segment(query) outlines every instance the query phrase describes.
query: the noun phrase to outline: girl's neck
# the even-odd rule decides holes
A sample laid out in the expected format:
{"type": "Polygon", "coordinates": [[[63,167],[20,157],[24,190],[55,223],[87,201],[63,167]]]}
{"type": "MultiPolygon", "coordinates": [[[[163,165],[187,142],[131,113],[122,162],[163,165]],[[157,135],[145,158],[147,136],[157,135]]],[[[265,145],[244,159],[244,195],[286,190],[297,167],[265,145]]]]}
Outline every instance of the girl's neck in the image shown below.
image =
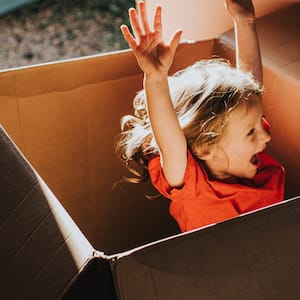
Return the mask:
{"type": "Polygon", "coordinates": [[[240,183],[241,179],[234,176],[230,176],[222,178],[219,177],[212,173],[208,166],[207,165],[205,161],[201,160],[200,159],[200,163],[203,167],[207,175],[208,179],[208,180],[212,180],[219,181],[225,183],[232,184],[236,183],[240,183]]]}

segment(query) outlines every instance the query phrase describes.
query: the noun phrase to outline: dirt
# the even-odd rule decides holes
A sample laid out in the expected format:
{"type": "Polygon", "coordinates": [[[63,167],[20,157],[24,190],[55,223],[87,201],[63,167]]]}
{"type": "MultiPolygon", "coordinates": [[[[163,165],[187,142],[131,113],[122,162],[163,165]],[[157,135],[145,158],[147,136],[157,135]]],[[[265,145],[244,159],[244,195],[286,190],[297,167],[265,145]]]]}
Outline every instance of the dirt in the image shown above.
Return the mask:
{"type": "Polygon", "coordinates": [[[93,0],[85,1],[73,0],[55,1],[43,0],[27,6],[3,16],[0,17],[0,42],[1,46],[0,51],[0,69],[4,69],[35,64],[40,63],[84,56],[123,49],[128,47],[120,33],[119,26],[128,21],[127,14],[128,7],[132,6],[135,1],[124,1],[127,3],[118,6],[117,0],[112,6],[110,1],[105,5],[103,0],[93,0]]]}

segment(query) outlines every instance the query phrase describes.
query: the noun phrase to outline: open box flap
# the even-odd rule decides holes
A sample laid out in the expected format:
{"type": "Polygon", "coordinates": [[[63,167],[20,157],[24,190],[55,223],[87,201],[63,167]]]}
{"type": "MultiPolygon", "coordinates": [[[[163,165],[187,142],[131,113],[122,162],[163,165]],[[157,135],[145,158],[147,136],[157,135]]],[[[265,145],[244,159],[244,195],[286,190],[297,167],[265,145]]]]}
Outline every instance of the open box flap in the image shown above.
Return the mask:
{"type": "Polygon", "coordinates": [[[80,273],[79,275],[65,291],[65,292],[61,299],[64,300],[71,300],[94,299],[113,300],[117,300],[117,295],[115,289],[113,278],[110,267],[109,258],[101,253],[96,251],[94,256],[80,273]]]}
{"type": "Polygon", "coordinates": [[[119,255],[117,259],[111,260],[112,269],[120,299],[141,299],[145,300],[160,299],[229,299],[233,300],[248,299],[298,299],[300,292],[300,287],[298,283],[300,271],[300,263],[299,259],[300,247],[300,197],[240,217],[188,233],[183,234],[148,245],[119,255]]]}
{"type": "MultiPolygon", "coordinates": [[[[300,61],[299,57],[300,47],[300,37],[299,33],[300,21],[300,3],[295,4],[295,5],[257,19],[256,24],[259,39],[263,65],[281,74],[296,79],[299,83],[300,77],[299,69],[300,61]]],[[[217,40],[215,48],[220,52],[224,51],[227,57],[234,61],[234,56],[235,38],[233,30],[229,30],[220,36],[217,40]]]]}
{"type": "Polygon", "coordinates": [[[56,299],[84,267],[93,255],[94,249],[90,244],[64,209],[46,185],[17,148],[2,127],[0,127],[0,238],[0,267],[1,299],[56,299]]]}

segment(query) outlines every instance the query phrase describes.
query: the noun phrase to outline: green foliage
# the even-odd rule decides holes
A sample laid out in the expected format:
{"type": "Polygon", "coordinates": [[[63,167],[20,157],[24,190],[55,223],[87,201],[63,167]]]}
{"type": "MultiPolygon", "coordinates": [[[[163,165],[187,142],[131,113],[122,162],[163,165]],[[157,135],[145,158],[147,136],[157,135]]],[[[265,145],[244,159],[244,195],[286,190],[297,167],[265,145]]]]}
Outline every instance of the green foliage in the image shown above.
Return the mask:
{"type": "Polygon", "coordinates": [[[118,16],[122,16],[127,15],[127,12],[129,8],[135,6],[135,1],[133,0],[94,0],[94,5],[98,7],[98,8],[102,10],[106,10],[118,16]]]}

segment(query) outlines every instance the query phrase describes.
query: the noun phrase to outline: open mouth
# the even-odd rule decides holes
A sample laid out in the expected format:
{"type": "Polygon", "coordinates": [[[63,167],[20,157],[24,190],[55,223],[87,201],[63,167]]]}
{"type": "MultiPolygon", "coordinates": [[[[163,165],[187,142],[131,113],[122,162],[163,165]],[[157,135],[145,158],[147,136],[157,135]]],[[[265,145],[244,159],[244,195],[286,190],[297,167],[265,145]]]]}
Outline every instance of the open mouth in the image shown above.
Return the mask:
{"type": "Polygon", "coordinates": [[[260,160],[258,154],[255,154],[255,156],[254,154],[250,160],[251,163],[256,166],[259,166],[260,162],[260,160]]]}

